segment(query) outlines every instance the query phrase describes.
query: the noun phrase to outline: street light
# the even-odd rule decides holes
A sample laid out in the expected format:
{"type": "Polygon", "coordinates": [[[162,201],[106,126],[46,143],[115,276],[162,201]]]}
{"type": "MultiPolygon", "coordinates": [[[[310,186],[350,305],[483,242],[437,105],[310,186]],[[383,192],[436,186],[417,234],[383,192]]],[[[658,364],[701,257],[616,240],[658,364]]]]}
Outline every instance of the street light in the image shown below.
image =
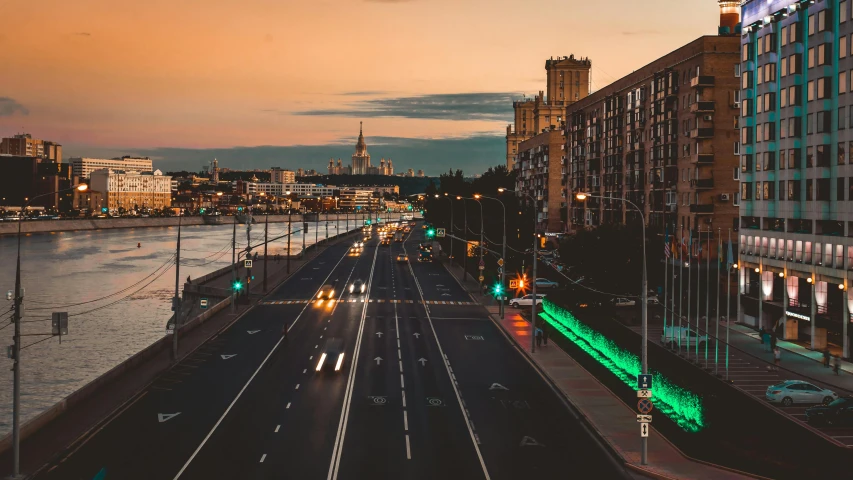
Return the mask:
{"type": "MultiPolygon", "coordinates": [[[[578,200],[583,201],[589,198],[596,198],[621,201],[631,206],[636,209],[641,219],[643,252],[641,297],[642,307],[642,321],[641,325],[642,341],[642,374],[648,374],[647,341],[648,343],[648,325],[647,320],[648,316],[647,287],[646,245],[645,218],[642,210],[634,203],[629,200],[619,197],[601,196],[583,192],[575,194],[578,200]]],[[[641,464],[647,465],[648,452],[647,437],[642,437],[642,441],[641,464]]]]}
{"type": "MultiPolygon", "coordinates": [[[[531,292],[532,296],[531,321],[531,353],[535,353],[536,313],[536,306],[537,302],[536,289],[537,265],[538,249],[539,237],[536,233],[536,215],[533,215],[533,231],[534,229],[533,251],[532,288],[531,292]]],[[[497,191],[501,193],[508,192],[523,195],[529,199],[533,203],[535,212],[536,206],[536,201],[533,197],[526,193],[512,190],[501,187],[497,191]]]]}
{"type": "MultiPolygon", "coordinates": [[[[453,237],[454,231],[453,214],[453,210],[452,197],[448,196],[448,193],[444,192],[444,198],[448,199],[451,207],[450,211],[451,215],[450,236],[451,234],[450,241],[450,256],[452,262],[454,258],[453,253],[453,244],[454,246],[453,237]]],[[[434,198],[441,198],[437,193],[434,198]]]]}
{"type": "MultiPolygon", "coordinates": [[[[12,432],[13,454],[13,467],[12,478],[18,478],[20,474],[20,365],[21,343],[21,308],[23,300],[23,295],[21,283],[21,246],[22,226],[24,222],[23,216],[18,221],[16,271],[14,301],[14,331],[12,351],[13,357],[13,425],[12,432]]],[[[88,189],[88,184],[78,184],[71,187],[52,192],[41,194],[28,199],[21,209],[21,215],[25,213],[29,205],[38,198],[73,190],[83,192],[88,189]]]]}
{"type": "MultiPolygon", "coordinates": [[[[477,201],[479,205],[480,209],[480,217],[481,221],[480,230],[480,243],[479,248],[480,252],[478,269],[483,265],[483,253],[484,241],[483,218],[483,213],[482,204],[479,200],[480,195],[474,195],[473,199],[469,197],[464,197],[463,200],[470,200],[477,201]]],[[[481,269],[478,277],[483,277],[482,272],[484,271],[481,269]]],[[[482,293],[482,280],[480,280],[480,288],[482,293]]]]}
{"type": "MultiPolygon", "coordinates": [[[[497,198],[476,194],[474,198],[490,199],[496,201],[501,205],[503,214],[503,239],[501,260],[506,263],[506,247],[507,243],[506,238],[506,223],[505,206],[503,202],[497,198]]],[[[504,319],[505,310],[503,289],[505,285],[505,271],[506,265],[500,266],[500,283],[501,287],[500,292],[500,319],[504,319]]]]}

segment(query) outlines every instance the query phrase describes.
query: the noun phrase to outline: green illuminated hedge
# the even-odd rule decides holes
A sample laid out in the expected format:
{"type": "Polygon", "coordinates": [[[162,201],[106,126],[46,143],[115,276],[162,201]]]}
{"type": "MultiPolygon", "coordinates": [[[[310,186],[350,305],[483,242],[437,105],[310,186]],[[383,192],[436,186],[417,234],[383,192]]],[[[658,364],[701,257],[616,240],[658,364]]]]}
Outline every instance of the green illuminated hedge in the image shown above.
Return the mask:
{"type": "MultiPolygon", "coordinates": [[[[556,305],[546,298],[543,303],[543,311],[540,315],[557,330],[607,368],[628,385],[636,389],[637,375],[641,373],[641,361],[639,357],[618,346],[611,340],[580,321],[568,311],[556,305]]],[[[659,372],[650,369],[653,379],[653,396],[652,401],[656,409],[676,422],[683,430],[697,432],[704,428],[702,397],[676,385],[659,372]]]]}

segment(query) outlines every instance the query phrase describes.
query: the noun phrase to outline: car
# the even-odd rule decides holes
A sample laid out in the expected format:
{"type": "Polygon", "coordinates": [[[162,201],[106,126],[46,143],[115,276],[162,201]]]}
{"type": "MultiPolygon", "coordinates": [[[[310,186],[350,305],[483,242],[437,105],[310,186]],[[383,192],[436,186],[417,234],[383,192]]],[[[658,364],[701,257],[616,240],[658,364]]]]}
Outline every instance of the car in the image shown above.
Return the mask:
{"type": "MultiPolygon", "coordinates": [[[[523,306],[532,306],[533,302],[533,294],[529,294],[519,298],[514,298],[509,301],[509,304],[513,307],[517,308],[523,306]]],[[[537,305],[541,304],[546,294],[536,294],[536,303],[537,305]]]]}
{"type": "Polygon", "coordinates": [[[661,336],[661,344],[667,345],[671,348],[676,348],[679,344],[679,337],[681,346],[683,347],[696,346],[697,340],[701,349],[708,340],[707,335],[699,335],[696,331],[686,327],[667,326],[661,336]]]}
{"type": "Polygon", "coordinates": [[[559,283],[543,278],[537,278],[535,281],[537,289],[538,288],[557,288],[559,287],[559,283]]]}
{"type": "Polygon", "coordinates": [[[398,254],[396,258],[398,263],[405,263],[409,261],[409,258],[407,254],[403,253],[404,254],[398,254]]]}
{"type": "Polygon", "coordinates": [[[821,405],[810,407],[805,410],[806,421],[810,424],[828,425],[839,426],[848,426],[853,425],[853,397],[839,397],[827,405],[821,405]]]}
{"type": "Polygon", "coordinates": [[[363,248],[364,246],[364,242],[362,241],[357,241],[354,246],[358,248],[363,248]]]}
{"type": "Polygon", "coordinates": [[[805,404],[821,404],[828,405],[835,401],[838,397],[836,393],[830,390],[821,388],[809,382],[798,380],[787,380],[778,384],[768,387],[765,393],[765,399],[772,403],[778,403],[786,407],[790,406],[796,403],[805,404]]]}
{"type": "Polygon", "coordinates": [[[380,243],[381,246],[390,246],[390,239],[386,238],[384,239],[382,239],[380,243]]]}
{"type": "Polygon", "coordinates": [[[350,248],[350,253],[353,254],[357,254],[361,252],[362,250],[356,246],[354,246],[350,248]]]}
{"type": "Polygon", "coordinates": [[[345,354],[344,349],[344,344],[343,339],[332,337],[326,340],[315,370],[319,372],[329,368],[334,368],[334,372],[338,372],[342,369],[345,354]]]}
{"type": "Polygon", "coordinates": [[[635,300],[623,297],[618,297],[611,300],[615,308],[616,307],[628,307],[635,306],[636,302],[635,300]]]}
{"type": "Polygon", "coordinates": [[[411,229],[408,227],[406,227],[403,229],[404,233],[409,233],[411,229]]]}
{"type": "Polygon", "coordinates": [[[416,226],[416,222],[415,221],[411,221],[410,224],[410,226],[416,226]]]}
{"type": "Polygon", "coordinates": [[[317,299],[330,299],[334,297],[335,289],[333,284],[327,284],[322,286],[318,294],[317,299]]]}
{"type": "Polygon", "coordinates": [[[366,292],[366,286],[365,282],[360,279],[357,279],[351,283],[349,287],[349,293],[353,293],[360,294],[366,292]]]}

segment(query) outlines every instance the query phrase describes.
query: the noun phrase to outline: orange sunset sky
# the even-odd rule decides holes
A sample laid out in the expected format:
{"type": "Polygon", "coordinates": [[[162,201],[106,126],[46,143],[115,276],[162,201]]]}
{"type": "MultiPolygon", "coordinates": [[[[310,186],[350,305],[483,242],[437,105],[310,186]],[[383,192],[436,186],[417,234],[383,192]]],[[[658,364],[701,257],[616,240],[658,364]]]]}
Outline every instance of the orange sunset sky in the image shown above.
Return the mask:
{"type": "MultiPolygon", "coordinates": [[[[142,2],[118,0],[0,0],[0,136],[23,132],[64,144],[66,156],[172,147],[189,150],[258,146],[345,145],[348,152],[363,119],[372,155],[381,156],[381,139],[462,139],[479,136],[493,137],[497,157],[490,164],[502,163],[503,130],[511,118],[511,99],[544,89],[544,60],[551,56],[570,55],[591,57],[593,88],[598,88],[701,35],[717,33],[718,8],[715,0],[549,0],[372,0],[293,1],[289,0],[147,0],[142,2]]],[[[326,155],[314,149],[318,170],[337,150],[326,155]]],[[[458,142],[458,162],[465,162],[464,142],[458,142]]],[[[401,157],[394,166],[419,168],[401,157]]]]}

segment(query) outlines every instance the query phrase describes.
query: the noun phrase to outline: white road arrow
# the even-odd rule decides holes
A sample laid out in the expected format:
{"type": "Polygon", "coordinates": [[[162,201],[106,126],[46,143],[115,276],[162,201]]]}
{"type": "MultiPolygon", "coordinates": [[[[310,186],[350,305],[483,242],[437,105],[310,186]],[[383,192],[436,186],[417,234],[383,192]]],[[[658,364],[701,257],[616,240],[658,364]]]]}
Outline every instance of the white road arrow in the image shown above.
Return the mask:
{"type": "Polygon", "coordinates": [[[376,335],[381,338],[381,337],[383,333],[381,332],[376,332],[376,335]]]}
{"type": "Polygon", "coordinates": [[[425,364],[427,361],[427,359],[423,358],[419,358],[421,359],[416,360],[422,364],[422,366],[425,366],[425,364]]]}
{"type": "Polygon", "coordinates": [[[498,383],[494,383],[490,386],[489,390],[504,390],[508,391],[509,389],[498,383]]]}
{"type": "Polygon", "coordinates": [[[224,354],[220,356],[224,360],[229,359],[236,356],[236,354],[224,355],[224,354]]]}
{"type": "Polygon", "coordinates": [[[380,363],[382,360],[382,358],[377,356],[377,357],[373,359],[375,360],[377,365],[380,365],[380,363]]]}
{"type": "Polygon", "coordinates": [[[164,414],[158,413],[158,419],[159,423],[162,423],[167,421],[179,415],[180,415],[181,411],[176,413],[170,414],[164,414]]]}
{"type": "Polygon", "coordinates": [[[259,330],[248,330],[247,333],[251,335],[257,333],[261,331],[259,330]]]}
{"type": "Polygon", "coordinates": [[[415,332],[413,335],[417,338],[419,338],[420,334],[420,333],[415,332]]]}
{"type": "Polygon", "coordinates": [[[530,446],[534,446],[545,447],[545,445],[540,443],[533,438],[528,436],[524,436],[520,443],[519,447],[530,446]]]}

